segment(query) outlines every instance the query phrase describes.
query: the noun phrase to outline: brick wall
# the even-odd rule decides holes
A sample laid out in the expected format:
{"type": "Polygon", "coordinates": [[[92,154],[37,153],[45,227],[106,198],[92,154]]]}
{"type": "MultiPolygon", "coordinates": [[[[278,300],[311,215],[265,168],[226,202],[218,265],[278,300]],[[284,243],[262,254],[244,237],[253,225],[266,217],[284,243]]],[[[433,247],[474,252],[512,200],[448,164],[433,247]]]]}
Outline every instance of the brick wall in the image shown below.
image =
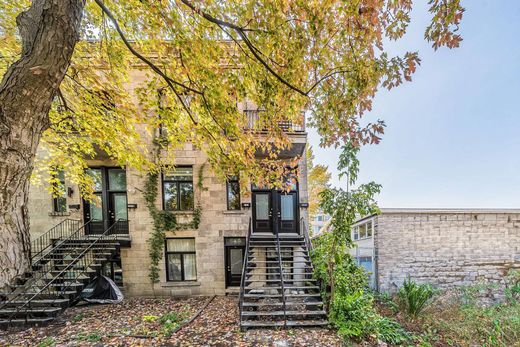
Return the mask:
{"type": "Polygon", "coordinates": [[[375,240],[378,259],[378,286],[380,291],[394,291],[401,285],[408,275],[417,282],[427,282],[441,288],[448,288],[457,286],[474,284],[480,282],[503,283],[503,277],[512,268],[520,268],[520,211],[509,212],[499,211],[413,212],[387,212],[383,211],[382,215],[378,216],[378,229],[375,240]]]}

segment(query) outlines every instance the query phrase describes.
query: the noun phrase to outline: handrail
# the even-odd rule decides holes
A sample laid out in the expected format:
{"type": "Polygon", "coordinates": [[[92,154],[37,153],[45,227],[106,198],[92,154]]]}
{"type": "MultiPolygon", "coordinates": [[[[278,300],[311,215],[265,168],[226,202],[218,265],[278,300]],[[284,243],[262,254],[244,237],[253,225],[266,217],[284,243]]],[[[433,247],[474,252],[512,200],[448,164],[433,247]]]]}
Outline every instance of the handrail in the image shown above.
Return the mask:
{"type": "MultiPolygon", "coordinates": [[[[61,247],[61,244],[68,241],[77,239],[79,235],[80,237],[85,235],[80,231],[85,231],[90,222],[89,220],[88,222],[79,227],[75,232],[64,239],[55,246],[44,256],[38,259],[38,261],[31,264],[31,266],[36,265],[40,261],[44,259],[51,260],[55,260],[53,251],[54,251],[61,247]],[[50,259],[46,258],[50,255],[50,259]]],[[[28,279],[24,286],[24,287],[29,283],[29,287],[45,277],[52,269],[55,266],[50,261],[46,264],[41,264],[41,268],[34,272],[30,279],[28,279]],[[39,276],[34,275],[39,273],[39,276]]],[[[2,309],[18,299],[18,298],[24,294],[23,288],[19,288],[21,289],[17,294],[15,289],[12,293],[16,295],[10,299],[4,302],[0,307],[2,309]]],[[[68,253],[61,253],[60,256],[61,259],[71,254],[72,250],[68,253]]]]}
{"type": "MultiPolygon", "coordinates": [[[[112,229],[116,228],[122,220],[118,220],[108,228],[101,234],[96,238],[78,255],[60,272],[56,275],[48,282],[36,293],[23,304],[17,307],[15,311],[8,317],[8,321],[11,321],[15,315],[19,313],[21,309],[31,304],[34,299],[40,295],[46,290],[59,278],[64,281],[64,279],[60,277],[65,273],[69,272],[70,268],[77,265],[78,261],[82,260],[85,256],[97,242],[104,238],[111,233],[112,229]]],[[[74,282],[82,275],[82,272],[78,271],[78,274],[75,278],[69,279],[69,284],[62,286],[61,290],[55,290],[56,294],[63,294],[71,285],[74,282]]],[[[94,263],[94,259],[91,262],[84,266],[85,270],[94,263]]],[[[53,303],[59,299],[55,298],[51,303],[53,303]]],[[[27,315],[25,315],[25,320],[27,323],[27,315]]]]}
{"type": "MultiPolygon", "coordinates": [[[[300,220],[300,227],[301,227],[308,250],[309,257],[310,257],[313,247],[312,242],[309,236],[308,230],[306,227],[304,218],[302,217],[300,220]]],[[[317,284],[321,291],[321,287],[322,283],[320,279],[317,279],[317,284]]],[[[312,259],[311,261],[311,270],[312,268],[312,259]]],[[[310,269],[306,268],[306,272],[310,269]]],[[[309,275],[309,273],[306,273],[306,275],[309,275]]],[[[312,271],[311,273],[311,278],[312,276],[312,271]]]]}
{"type": "Polygon", "coordinates": [[[31,241],[31,264],[36,257],[44,252],[48,248],[52,246],[53,240],[62,238],[66,236],[72,229],[72,232],[78,228],[81,221],[74,219],[65,219],[35,239],[31,241]]]}
{"type": "Polygon", "coordinates": [[[243,262],[243,266],[241,280],[239,298],[239,319],[240,327],[242,324],[243,301],[243,297],[245,289],[245,284],[246,270],[248,263],[248,258],[250,246],[250,241],[252,229],[252,220],[250,217],[249,222],[248,231],[246,243],[246,247],[245,254],[243,262]]]}
{"type": "Polygon", "coordinates": [[[86,231],[92,220],[88,220],[87,222],[80,226],[72,233],[65,238],[55,239],[59,240],[49,251],[48,250],[44,256],[42,251],[42,255],[35,261],[34,262],[34,256],[31,260],[31,265],[35,265],[43,260],[47,258],[48,255],[52,255],[54,251],[60,247],[62,243],[71,240],[75,238],[83,231],[82,235],[86,235],[85,231],[86,231]]]}
{"type": "Polygon", "coordinates": [[[280,276],[282,292],[282,306],[284,313],[284,328],[286,327],[287,323],[286,299],[285,295],[285,291],[284,278],[282,264],[281,260],[280,243],[279,233],[277,231],[276,233],[277,243],[277,247],[278,259],[280,276]]]}

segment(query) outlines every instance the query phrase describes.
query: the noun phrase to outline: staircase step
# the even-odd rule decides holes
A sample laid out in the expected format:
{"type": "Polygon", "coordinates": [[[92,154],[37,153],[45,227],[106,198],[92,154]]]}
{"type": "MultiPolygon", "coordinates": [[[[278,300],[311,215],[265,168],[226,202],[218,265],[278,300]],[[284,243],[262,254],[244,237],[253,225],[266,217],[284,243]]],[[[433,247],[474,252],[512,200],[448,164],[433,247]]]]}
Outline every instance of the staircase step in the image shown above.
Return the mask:
{"type": "MultiPolygon", "coordinates": [[[[66,306],[70,303],[70,299],[63,299],[57,298],[59,299],[35,299],[31,301],[30,300],[30,305],[33,306],[54,306],[52,305],[66,306]]],[[[29,303],[29,300],[15,300],[7,302],[1,304],[8,306],[23,305],[29,303]]]]}
{"type": "MultiPolygon", "coordinates": [[[[268,303],[264,302],[243,302],[243,307],[253,307],[274,306],[283,306],[283,303],[281,302],[268,303]]],[[[288,301],[287,303],[286,301],[286,306],[294,306],[299,305],[312,306],[316,306],[323,305],[323,301],[309,302],[294,302],[288,301]]]]}
{"type": "Polygon", "coordinates": [[[248,293],[243,295],[244,298],[280,298],[283,296],[280,294],[250,294],[248,293]]]}
{"type": "MultiPolygon", "coordinates": [[[[316,290],[321,289],[317,286],[284,286],[284,289],[287,290],[316,290]]],[[[244,289],[251,290],[255,289],[258,290],[280,290],[283,288],[280,286],[273,286],[271,287],[262,287],[250,288],[246,288],[244,289]]]]}
{"type": "Polygon", "coordinates": [[[307,310],[305,311],[285,311],[287,312],[281,311],[243,311],[242,314],[243,317],[269,316],[285,316],[283,315],[292,316],[309,316],[322,315],[326,315],[325,311],[321,310],[313,311],[307,310]]]}
{"type": "Polygon", "coordinates": [[[15,308],[4,308],[0,309],[0,316],[9,316],[14,314],[16,315],[20,315],[29,314],[33,315],[37,314],[42,315],[55,315],[61,311],[62,309],[58,307],[48,307],[34,308],[24,307],[19,309],[15,308]]]}
{"type": "Polygon", "coordinates": [[[39,318],[15,319],[9,320],[4,320],[0,319],[0,328],[4,328],[4,329],[11,326],[23,326],[27,325],[36,326],[41,326],[46,325],[53,321],[55,319],[52,317],[41,317],[39,318]]]}

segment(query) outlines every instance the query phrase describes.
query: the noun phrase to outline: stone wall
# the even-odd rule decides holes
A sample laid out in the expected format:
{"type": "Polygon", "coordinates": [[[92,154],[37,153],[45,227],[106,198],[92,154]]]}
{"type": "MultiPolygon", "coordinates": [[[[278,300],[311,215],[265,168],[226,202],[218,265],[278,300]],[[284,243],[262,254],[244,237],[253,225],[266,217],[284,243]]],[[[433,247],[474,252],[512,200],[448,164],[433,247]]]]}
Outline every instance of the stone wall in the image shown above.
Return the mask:
{"type": "MultiPolygon", "coordinates": [[[[148,277],[150,262],[147,242],[154,226],[142,194],[145,182],[145,174],[131,168],[127,168],[127,196],[129,204],[137,204],[137,208],[128,210],[129,226],[129,233],[131,237],[131,248],[121,248],[121,258],[125,293],[131,296],[174,295],[178,296],[223,294],[226,292],[224,258],[224,237],[246,236],[251,215],[251,208],[234,211],[227,211],[226,185],[224,181],[216,177],[208,163],[206,155],[187,142],[182,149],[175,152],[173,165],[191,165],[193,169],[193,177],[195,200],[195,205],[200,203],[202,210],[200,226],[197,230],[185,230],[167,233],[166,237],[195,237],[197,280],[193,282],[167,282],[166,277],[166,269],[164,257],[159,263],[160,282],[152,285],[148,277]],[[203,189],[198,188],[198,175],[202,167],[203,189]]],[[[30,205],[31,237],[37,237],[41,230],[45,230],[58,223],[60,219],[74,217],[82,220],[83,206],[77,187],[66,181],[66,187],[71,186],[75,191],[68,204],[81,204],[81,210],[66,213],[62,216],[48,215],[52,208],[52,198],[43,185],[31,185],[30,205]]],[[[299,164],[300,169],[299,184],[300,190],[299,197],[301,202],[308,202],[306,163],[304,157],[299,164]]],[[[193,212],[178,212],[178,220],[182,222],[191,220],[193,212]]],[[[117,166],[112,161],[90,161],[91,166],[117,166]]],[[[241,202],[251,202],[251,191],[241,191],[241,202]]],[[[162,209],[162,193],[159,193],[156,203],[157,208],[162,209]]],[[[300,209],[300,216],[307,220],[307,209],[300,209]]]]}
{"type": "Polygon", "coordinates": [[[503,211],[483,210],[464,210],[439,212],[433,211],[384,211],[378,218],[378,228],[375,239],[377,254],[378,287],[380,291],[395,291],[408,276],[418,283],[430,283],[440,288],[448,288],[479,283],[503,283],[503,278],[511,268],[520,268],[520,210],[503,211]]]}

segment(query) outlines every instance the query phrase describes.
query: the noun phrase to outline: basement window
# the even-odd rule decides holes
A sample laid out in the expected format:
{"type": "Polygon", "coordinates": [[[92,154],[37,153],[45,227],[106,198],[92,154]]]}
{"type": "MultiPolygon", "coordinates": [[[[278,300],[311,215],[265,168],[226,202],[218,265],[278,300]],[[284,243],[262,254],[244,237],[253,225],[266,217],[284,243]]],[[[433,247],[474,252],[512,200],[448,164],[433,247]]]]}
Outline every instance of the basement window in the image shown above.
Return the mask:
{"type": "Polygon", "coordinates": [[[196,268],[195,238],[168,238],[165,242],[166,273],[167,281],[196,281],[197,277],[196,268]]]}

